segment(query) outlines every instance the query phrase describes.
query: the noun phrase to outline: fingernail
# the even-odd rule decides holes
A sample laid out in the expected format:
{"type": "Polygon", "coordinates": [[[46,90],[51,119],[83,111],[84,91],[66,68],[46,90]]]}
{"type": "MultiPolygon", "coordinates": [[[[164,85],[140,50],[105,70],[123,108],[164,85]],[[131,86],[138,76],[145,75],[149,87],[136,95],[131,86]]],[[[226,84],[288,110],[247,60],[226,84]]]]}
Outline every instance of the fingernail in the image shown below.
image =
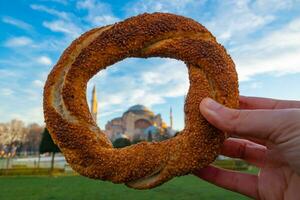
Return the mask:
{"type": "Polygon", "coordinates": [[[207,98],[204,102],[204,104],[207,110],[208,109],[212,111],[214,111],[218,110],[221,106],[221,105],[212,99],[211,98],[207,98]]]}

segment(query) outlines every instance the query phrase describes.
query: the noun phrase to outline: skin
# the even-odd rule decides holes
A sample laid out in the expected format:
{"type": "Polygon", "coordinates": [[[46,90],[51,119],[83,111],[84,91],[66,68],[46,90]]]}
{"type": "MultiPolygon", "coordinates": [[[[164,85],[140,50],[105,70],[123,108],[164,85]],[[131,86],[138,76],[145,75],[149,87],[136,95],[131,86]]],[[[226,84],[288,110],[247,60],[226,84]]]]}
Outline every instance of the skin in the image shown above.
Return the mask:
{"type": "Polygon", "coordinates": [[[272,200],[281,199],[299,199],[300,183],[300,101],[290,101],[251,97],[246,97],[240,96],[240,109],[232,109],[225,107],[209,98],[205,98],[200,105],[200,110],[203,116],[213,125],[224,132],[228,133],[230,136],[224,143],[222,150],[222,155],[234,158],[239,158],[257,166],[260,170],[258,175],[249,174],[218,168],[214,166],[209,166],[196,172],[195,175],[205,180],[223,188],[243,194],[256,199],[268,199],[272,200]]]}

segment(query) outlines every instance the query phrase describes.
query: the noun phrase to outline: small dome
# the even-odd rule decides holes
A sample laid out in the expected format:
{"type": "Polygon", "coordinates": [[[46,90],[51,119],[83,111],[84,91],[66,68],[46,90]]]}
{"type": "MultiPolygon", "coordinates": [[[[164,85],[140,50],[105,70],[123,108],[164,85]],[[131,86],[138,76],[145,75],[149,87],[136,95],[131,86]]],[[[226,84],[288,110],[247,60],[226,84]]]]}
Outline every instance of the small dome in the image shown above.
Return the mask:
{"type": "Polygon", "coordinates": [[[168,125],[164,122],[163,121],[161,127],[165,129],[168,128],[168,125]]]}

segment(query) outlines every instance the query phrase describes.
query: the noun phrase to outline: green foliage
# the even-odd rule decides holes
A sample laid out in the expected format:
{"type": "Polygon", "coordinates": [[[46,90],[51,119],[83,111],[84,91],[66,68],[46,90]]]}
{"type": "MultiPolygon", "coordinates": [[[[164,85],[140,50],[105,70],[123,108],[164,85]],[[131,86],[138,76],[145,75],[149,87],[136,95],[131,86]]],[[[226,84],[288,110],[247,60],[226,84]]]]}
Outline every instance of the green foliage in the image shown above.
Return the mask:
{"type": "Polygon", "coordinates": [[[228,159],[224,160],[218,160],[214,161],[214,163],[213,164],[220,167],[225,169],[238,170],[244,170],[248,169],[248,165],[249,166],[245,161],[236,159],[228,159]]]}
{"type": "Polygon", "coordinates": [[[116,139],[113,143],[113,146],[116,148],[122,148],[128,146],[132,145],[131,144],[130,140],[126,138],[120,138],[116,139]]]}
{"type": "Polygon", "coordinates": [[[54,153],[61,152],[57,145],[55,144],[54,143],[48,130],[46,129],[48,128],[45,128],[43,133],[42,138],[40,145],[39,152],[43,154],[44,153],[48,152],[49,153],[54,153]]]}

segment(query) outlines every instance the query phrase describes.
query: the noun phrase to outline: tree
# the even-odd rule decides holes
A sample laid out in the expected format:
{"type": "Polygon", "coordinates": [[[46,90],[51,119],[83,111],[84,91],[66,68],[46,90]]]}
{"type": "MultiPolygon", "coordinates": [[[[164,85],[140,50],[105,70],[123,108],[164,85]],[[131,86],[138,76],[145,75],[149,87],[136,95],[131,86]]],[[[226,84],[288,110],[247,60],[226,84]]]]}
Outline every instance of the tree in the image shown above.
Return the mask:
{"type": "Polygon", "coordinates": [[[9,122],[0,124],[0,138],[1,146],[3,146],[7,159],[7,168],[9,167],[9,163],[10,157],[14,156],[18,148],[22,145],[22,141],[24,141],[24,137],[26,136],[26,129],[23,121],[15,119],[14,119],[9,122]]]}
{"type": "Polygon", "coordinates": [[[126,138],[119,138],[117,139],[113,142],[113,146],[116,148],[122,148],[126,146],[130,146],[131,144],[130,140],[126,138]]]}
{"type": "Polygon", "coordinates": [[[27,126],[27,132],[24,143],[24,147],[23,147],[22,151],[33,153],[35,153],[39,152],[39,148],[41,141],[43,130],[44,128],[38,124],[36,123],[32,123],[27,126]]]}
{"type": "Polygon", "coordinates": [[[54,167],[54,163],[55,153],[61,152],[59,148],[53,141],[51,137],[47,128],[45,128],[42,136],[42,140],[41,141],[39,150],[40,154],[46,153],[50,153],[52,154],[51,165],[51,172],[53,171],[54,167]]]}
{"type": "Polygon", "coordinates": [[[149,131],[148,134],[147,140],[148,142],[152,142],[153,139],[151,131],[149,131]]]}
{"type": "MultiPolygon", "coordinates": [[[[21,144],[24,139],[24,138],[26,135],[26,129],[23,121],[15,119],[14,119],[10,121],[11,122],[1,124],[0,135],[1,143],[6,146],[7,146],[7,149],[11,149],[17,144],[21,144]]],[[[13,152],[8,152],[11,153],[13,152]]]]}

